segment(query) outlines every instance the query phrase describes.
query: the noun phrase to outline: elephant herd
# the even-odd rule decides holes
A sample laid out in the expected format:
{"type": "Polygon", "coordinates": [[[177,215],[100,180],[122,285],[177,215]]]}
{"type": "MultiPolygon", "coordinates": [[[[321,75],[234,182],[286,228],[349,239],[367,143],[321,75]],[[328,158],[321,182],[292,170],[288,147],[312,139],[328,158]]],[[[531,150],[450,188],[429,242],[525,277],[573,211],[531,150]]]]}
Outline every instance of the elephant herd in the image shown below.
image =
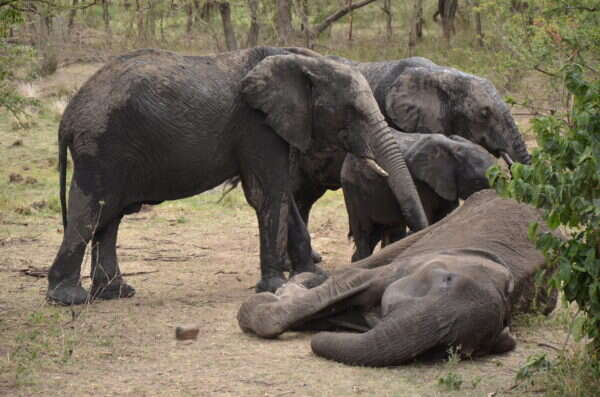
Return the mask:
{"type": "Polygon", "coordinates": [[[318,330],[311,343],[315,354],[349,364],[379,366],[400,364],[418,357],[438,357],[454,346],[467,355],[506,352],[516,345],[508,329],[512,311],[540,309],[546,313],[554,308],[556,293],[534,291],[534,275],[544,267],[544,258],[527,239],[528,223],[539,220],[536,210],[499,197],[489,189],[485,172],[501,155],[508,163],[531,161],[525,144],[506,105],[490,81],[421,59],[360,63],[299,48],[258,47],[210,56],[182,56],[168,51],[146,49],[119,56],[104,66],[85,83],[66,108],[59,129],[60,195],[64,228],[63,241],[48,274],[47,300],[61,304],[81,304],[92,300],[131,297],[136,292],[122,277],[115,248],[121,217],[139,210],[142,204],[154,204],[198,194],[226,182],[241,183],[247,202],[255,209],[259,225],[261,277],[252,296],[241,307],[237,318],[243,331],[272,339],[287,330],[318,330]],[[322,259],[312,248],[307,226],[311,207],[326,190],[342,188],[356,249],[351,264],[327,274],[316,264],[322,259]],[[92,242],[91,291],[81,286],[81,265],[86,246],[92,242]],[[74,165],[67,206],[65,166],[69,149],[74,165]],[[379,241],[383,249],[372,254],[379,241]]]}

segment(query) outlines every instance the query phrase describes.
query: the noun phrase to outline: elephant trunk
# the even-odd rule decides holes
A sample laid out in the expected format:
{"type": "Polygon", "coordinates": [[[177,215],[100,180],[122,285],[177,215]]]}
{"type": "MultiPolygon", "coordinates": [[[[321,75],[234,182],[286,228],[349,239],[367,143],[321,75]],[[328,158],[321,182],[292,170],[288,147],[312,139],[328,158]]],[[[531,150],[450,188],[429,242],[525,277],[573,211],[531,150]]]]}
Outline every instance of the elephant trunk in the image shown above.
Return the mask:
{"type": "Polygon", "coordinates": [[[415,232],[428,226],[428,221],[415,185],[412,177],[408,169],[401,149],[390,128],[384,121],[380,121],[379,128],[375,128],[369,136],[369,143],[373,151],[378,162],[385,170],[389,174],[388,183],[400,205],[404,216],[409,227],[415,232]]]}
{"type": "Polygon", "coordinates": [[[509,132],[507,137],[509,144],[512,143],[511,150],[507,151],[507,153],[514,161],[519,162],[525,164],[531,164],[531,157],[528,151],[522,135],[512,117],[509,111],[507,111],[508,113],[506,117],[508,125],[505,130],[509,132]]]}
{"type": "Polygon", "coordinates": [[[367,332],[359,334],[353,333],[320,332],[311,339],[311,348],[316,355],[329,359],[351,365],[378,367],[402,364],[435,347],[448,338],[450,324],[446,322],[439,306],[444,304],[439,302],[438,307],[428,305],[429,311],[419,309],[419,305],[412,305],[401,309],[401,313],[394,313],[386,318],[374,328],[367,332]]]}

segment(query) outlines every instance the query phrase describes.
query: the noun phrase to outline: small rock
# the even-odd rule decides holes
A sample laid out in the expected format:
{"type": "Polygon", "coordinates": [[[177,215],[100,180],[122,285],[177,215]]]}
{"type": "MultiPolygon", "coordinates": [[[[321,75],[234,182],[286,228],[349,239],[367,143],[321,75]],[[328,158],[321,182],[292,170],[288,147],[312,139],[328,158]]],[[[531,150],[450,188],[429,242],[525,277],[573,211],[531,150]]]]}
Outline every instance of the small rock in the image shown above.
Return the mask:
{"type": "Polygon", "coordinates": [[[190,325],[186,326],[180,326],[176,327],[175,331],[175,335],[177,340],[196,340],[199,332],[199,326],[195,325],[190,325]]]}
{"type": "Polygon", "coordinates": [[[10,146],[11,147],[16,147],[21,146],[23,145],[23,141],[21,139],[17,139],[17,140],[13,142],[10,146]]]}
{"type": "Polygon", "coordinates": [[[37,179],[33,177],[29,176],[28,175],[25,179],[24,183],[27,184],[31,185],[36,184],[38,183],[37,179]]]}
{"type": "Polygon", "coordinates": [[[28,166],[24,166],[23,165],[22,170],[26,171],[30,170],[30,167],[28,166]]]}
{"type": "Polygon", "coordinates": [[[19,183],[23,182],[24,179],[23,176],[17,173],[11,173],[9,176],[9,183],[19,183]]]}

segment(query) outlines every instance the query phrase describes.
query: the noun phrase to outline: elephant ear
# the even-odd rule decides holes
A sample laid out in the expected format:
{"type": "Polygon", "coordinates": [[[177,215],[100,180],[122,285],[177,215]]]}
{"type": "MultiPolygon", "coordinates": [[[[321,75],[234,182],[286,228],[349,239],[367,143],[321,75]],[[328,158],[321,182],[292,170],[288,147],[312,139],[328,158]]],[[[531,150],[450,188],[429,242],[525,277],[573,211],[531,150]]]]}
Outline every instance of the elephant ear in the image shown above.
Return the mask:
{"type": "Polygon", "coordinates": [[[438,134],[425,136],[418,141],[407,150],[406,161],[411,173],[415,179],[424,182],[430,187],[440,196],[446,200],[451,201],[457,200],[458,196],[455,173],[457,164],[455,158],[451,152],[452,148],[447,138],[438,134]]]}
{"type": "Polygon", "coordinates": [[[265,113],[267,124],[288,143],[304,152],[310,147],[312,132],[312,90],[310,80],[302,65],[311,59],[300,55],[279,55],[265,58],[248,73],[242,81],[242,97],[250,106],[265,113]]]}
{"type": "Polygon", "coordinates": [[[388,90],[385,99],[385,110],[387,118],[391,120],[398,129],[409,132],[432,133],[438,133],[442,134],[449,132],[450,124],[448,118],[449,99],[443,88],[440,73],[437,69],[422,67],[412,67],[404,70],[396,79],[388,90]]]}

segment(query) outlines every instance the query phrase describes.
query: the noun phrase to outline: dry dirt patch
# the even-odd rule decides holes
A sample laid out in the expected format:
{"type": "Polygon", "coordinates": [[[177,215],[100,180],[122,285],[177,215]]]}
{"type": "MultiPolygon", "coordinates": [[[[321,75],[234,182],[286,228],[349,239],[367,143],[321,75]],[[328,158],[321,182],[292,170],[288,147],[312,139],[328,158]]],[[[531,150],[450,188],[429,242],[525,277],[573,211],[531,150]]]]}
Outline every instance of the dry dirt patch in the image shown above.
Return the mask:
{"type": "MultiPolygon", "coordinates": [[[[317,358],[310,352],[310,334],[289,333],[276,340],[261,340],[242,333],[237,326],[236,313],[241,302],[253,293],[252,286],[259,278],[257,226],[253,212],[245,206],[221,207],[208,204],[203,208],[182,207],[172,204],[127,217],[120,232],[119,251],[123,273],[138,273],[127,280],[138,289],[134,298],[117,301],[99,302],[74,309],[44,305],[45,280],[22,275],[18,270],[28,266],[43,267],[51,263],[62,234],[57,232],[58,216],[32,222],[28,227],[10,224],[5,216],[0,219],[2,229],[0,248],[0,307],[2,311],[0,349],[3,370],[0,376],[0,394],[15,396],[53,395],[184,396],[280,396],[287,395],[310,396],[368,395],[389,396],[482,395],[511,388],[518,365],[534,352],[554,351],[540,343],[559,346],[563,336],[553,321],[536,320],[536,326],[522,326],[516,329],[520,342],[516,351],[507,355],[461,362],[450,367],[447,363],[420,363],[389,369],[354,368],[317,358]],[[200,324],[200,335],[196,342],[175,342],[174,326],[190,323],[200,324]],[[450,392],[438,385],[438,378],[454,372],[463,382],[460,391],[450,392]]],[[[324,253],[327,269],[345,263],[352,249],[345,238],[347,225],[340,193],[332,193],[324,205],[318,206],[312,220],[315,246],[324,253]]],[[[219,197],[216,191],[207,197],[219,197]]]]}

